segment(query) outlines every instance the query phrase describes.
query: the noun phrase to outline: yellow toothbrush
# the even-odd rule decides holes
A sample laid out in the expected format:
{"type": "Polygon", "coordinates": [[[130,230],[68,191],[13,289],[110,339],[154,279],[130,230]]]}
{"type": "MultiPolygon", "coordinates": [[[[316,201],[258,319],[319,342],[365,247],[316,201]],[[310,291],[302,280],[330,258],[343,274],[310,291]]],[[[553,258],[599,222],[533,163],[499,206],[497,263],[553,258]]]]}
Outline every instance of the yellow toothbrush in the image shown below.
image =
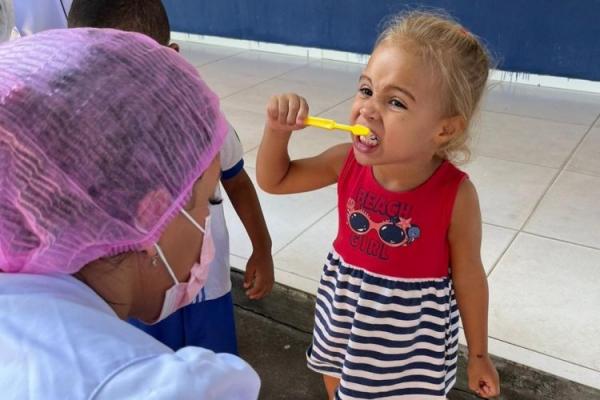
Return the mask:
{"type": "Polygon", "coordinates": [[[317,127],[330,130],[336,129],[350,132],[354,135],[363,136],[368,135],[370,131],[367,127],[358,124],[354,125],[338,124],[335,120],[308,116],[305,121],[305,125],[317,127]]]}

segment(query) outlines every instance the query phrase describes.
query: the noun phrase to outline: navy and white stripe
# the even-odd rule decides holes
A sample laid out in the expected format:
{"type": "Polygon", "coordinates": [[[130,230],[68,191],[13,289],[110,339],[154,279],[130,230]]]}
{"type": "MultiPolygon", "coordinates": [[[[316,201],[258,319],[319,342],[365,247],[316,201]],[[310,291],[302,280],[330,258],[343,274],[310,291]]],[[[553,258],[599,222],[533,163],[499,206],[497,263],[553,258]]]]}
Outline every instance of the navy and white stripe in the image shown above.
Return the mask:
{"type": "Polygon", "coordinates": [[[336,399],[397,399],[414,400],[444,399],[455,381],[458,341],[458,327],[459,315],[450,277],[430,279],[403,279],[376,275],[355,266],[345,264],[338,254],[330,253],[323,272],[317,296],[313,342],[307,353],[308,366],[317,372],[337,377],[341,379],[336,399]]]}

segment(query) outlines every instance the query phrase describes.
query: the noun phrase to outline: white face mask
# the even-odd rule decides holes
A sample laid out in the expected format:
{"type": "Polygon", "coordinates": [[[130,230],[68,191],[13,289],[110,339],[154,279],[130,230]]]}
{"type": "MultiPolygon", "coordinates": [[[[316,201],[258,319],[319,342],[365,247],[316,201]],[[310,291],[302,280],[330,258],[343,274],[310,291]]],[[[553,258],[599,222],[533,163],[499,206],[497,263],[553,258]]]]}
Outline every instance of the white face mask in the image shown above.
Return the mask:
{"type": "Polygon", "coordinates": [[[179,309],[190,304],[200,291],[207,279],[210,263],[214,260],[215,248],[210,227],[210,215],[206,217],[204,229],[186,212],[183,208],[181,211],[184,216],[204,234],[199,262],[196,262],[191,268],[189,281],[180,283],[177,279],[162,250],[158,244],[154,244],[160,258],[174,281],[174,285],[166,291],[161,311],[158,319],[150,324],[151,325],[158,323],[179,309]]]}

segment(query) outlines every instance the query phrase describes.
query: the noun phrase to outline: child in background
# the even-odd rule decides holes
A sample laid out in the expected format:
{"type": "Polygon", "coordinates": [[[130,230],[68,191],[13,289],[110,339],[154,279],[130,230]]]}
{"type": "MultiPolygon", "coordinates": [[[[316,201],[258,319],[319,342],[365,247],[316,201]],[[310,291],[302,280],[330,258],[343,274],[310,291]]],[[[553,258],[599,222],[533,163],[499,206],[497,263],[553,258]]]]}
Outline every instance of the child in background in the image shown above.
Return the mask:
{"type": "MultiPolygon", "coordinates": [[[[231,289],[229,253],[229,239],[221,200],[210,208],[212,234],[216,249],[215,257],[209,268],[208,281],[193,303],[155,325],[149,326],[136,321],[130,322],[175,350],[188,345],[199,346],[218,352],[237,354],[237,345],[231,289]]],[[[234,130],[231,126],[220,154],[221,172],[221,183],[241,220],[252,242],[253,252],[247,263],[244,284],[248,298],[259,299],[270,293],[274,282],[273,262],[271,252],[271,241],[254,186],[244,169],[242,146],[234,130]]],[[[69,27],[83,27],[112,28],[143,33],[165,46],[178,50],[178,46],[170,41],[170,29],[167,14],[160,0],[74,0],[68,17],[69,27]]],[[[216,193],[215,198],[220,199],[220,193],[216,193]]]]}
{"type": "Polygon", "coordinates": [[[447,17],[421,12],[410,12],[397,17],[381,35],[360,80],[350,115],[350,124],[363,124],[371,130],[368,136],[352,137],[352,143],[335,146],[314,157],[291,161],[287,149],[292,132],[303,128],[310,107],[303,98],[294,94],[273,96],[268,104],[265,129],[257,160],[258,184],[267,192],[283,194],[314,190],[338,182],[338,233],[324,267],[317,296],[313,342],[307,353],[308,366],[323,375],[330,399],[445,399],[456,379],[460,311],[468,344],[468,386],[479,395],[488,398],[499,394],[499,379],[487,350],[488,287],[480,256],[481,220],[477,194],[473,184],[450,160],[461,154],[467,156],[468,128],[484,91],[490,66],[488,54],[477,38],[447,17]]]}

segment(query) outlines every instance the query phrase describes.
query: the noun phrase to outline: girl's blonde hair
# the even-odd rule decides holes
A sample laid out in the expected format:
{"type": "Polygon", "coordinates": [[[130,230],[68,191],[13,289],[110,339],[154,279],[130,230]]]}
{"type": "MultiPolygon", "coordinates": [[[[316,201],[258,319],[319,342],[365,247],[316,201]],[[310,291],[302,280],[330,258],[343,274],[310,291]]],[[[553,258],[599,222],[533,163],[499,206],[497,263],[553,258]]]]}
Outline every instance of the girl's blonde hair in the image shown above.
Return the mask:
{"type": "Polygon", "coordinates": [[[491,63],[491,57],[481,41],[448,16],[442,13],[425,11],[410,11],[394,16],[377,40],[375,47],[383,43],[397,44],[422,59],[434,71],[442,92],[442,112],[445,117],[460,116],[464,121],[464,130],[452,138],[437,154],[443,158],[458,161],[467,161],[471,155],[468,145],[469,137],[469,126],[476,112],[485,89],[491,63]]]}

